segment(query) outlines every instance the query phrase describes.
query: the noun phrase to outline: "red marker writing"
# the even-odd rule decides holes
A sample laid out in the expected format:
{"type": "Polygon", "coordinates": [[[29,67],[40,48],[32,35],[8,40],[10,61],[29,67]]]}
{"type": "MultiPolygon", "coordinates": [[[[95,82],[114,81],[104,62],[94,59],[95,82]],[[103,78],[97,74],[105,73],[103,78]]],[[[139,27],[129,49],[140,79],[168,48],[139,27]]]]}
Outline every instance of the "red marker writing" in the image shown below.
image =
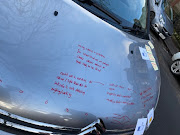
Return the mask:
{"type": "Polygon", "coordinates": [[[23,93],[22,89],[21,91],[20,89],[19,93],[23,93]]]}
{"type": "Polygon", "coordinates": [[[48,100],[47,101],[46,99],[45,104],[48,104],[48,100]]]}
{"type": "Polygon", "coordinates": [[[69,110],[70,109],[66,108],[66,112],[69,112],[69,110]]]}

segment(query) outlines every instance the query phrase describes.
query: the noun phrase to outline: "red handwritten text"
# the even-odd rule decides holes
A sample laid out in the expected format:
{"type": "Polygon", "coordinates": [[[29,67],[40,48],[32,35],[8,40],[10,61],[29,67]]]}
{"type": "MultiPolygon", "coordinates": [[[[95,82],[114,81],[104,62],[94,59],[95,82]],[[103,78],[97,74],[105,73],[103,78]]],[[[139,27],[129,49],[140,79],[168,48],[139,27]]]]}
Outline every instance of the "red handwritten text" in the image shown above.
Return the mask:
{"type": "Polygon", "coordinates": [[[47,101],[46,99],[45,104],[48,104],[48,100],[47,101]]]}
{"type": "Polygon", "coordinates": [[[23,93],[25,91],[20,90],[19,93],[23,93]]]}
{"type": "Polygon", "coordinates": [[[105,56],[92,50],[81,45],[78,45],[79,49],[78,47],[77,55],[78,54],[77,56],[76,63],[79,64],[83,65],[86,69],[87,68],[101,72],[102,69],[104,69],[110,65],[108,64],[105,62],[104,62],[101,60],[99,59],[104,59],[105,57],[105,56]],[[100,58],[97,58],[98,57],[100,58]]]}
{"type": "Polygon", "coordinates": [[[149,88],[145,90],[140,93],[140,95],[142,95],[146,93],[150,90],[152,89],[150,88],[149,88]]]}
{"type": "Polygon", "coordinates": [[[62,94],[60,95],[65,95],[69,98],[71,98],[72,94],[66,91],[60,90],[59,90],[56,88],[51,88],[51,90],[55,92],[52,93],[56,93],[57,91],[58,95],[62,94]]]}
{"type": "Polygon", "coordinates": [[[66,112],[69,112],[69,110],[70,109],[66,108],[66,112]]]}
{"type": "Polygon", "coordinates": [[[86,50],[92,53],[96,53],[95,54],[104,58],[106,57],[104,56],[103,55],[92,50],[88,48],[83,47],[85,46],[79,45],[77,46],[81,48],[84,50],[86,50]]]}
{"type": "Polygon", "coordinates": [[[152,95],[151,97],[147,99],[142,103],[145,103],[149,101],[154,97],[152,95]]]}
{"type": "Polygon", "coordinates": [[[127,102],[118,100],[114,101],[113,99],[105,99],[108,101],[112,103],[120,104],[133,105],[135,104],[132,102],[127,102]]]}
{"type": "Polygon", "coordinates": [[[115,96],[125,98],[131,98],[131,96],[126,96],[119,94],[107,92],[107,94],[111,96],[115,96]]]}
{"type": "Polygon", "coordinates": [[[153,97],[151,91],[149,90],[153,90],[151,88],[147,88],[147,89],[141,92],[140,94],[143,106],[144,106],[145,109],[146,106],[146,102],[150,101],[153,97]]]}

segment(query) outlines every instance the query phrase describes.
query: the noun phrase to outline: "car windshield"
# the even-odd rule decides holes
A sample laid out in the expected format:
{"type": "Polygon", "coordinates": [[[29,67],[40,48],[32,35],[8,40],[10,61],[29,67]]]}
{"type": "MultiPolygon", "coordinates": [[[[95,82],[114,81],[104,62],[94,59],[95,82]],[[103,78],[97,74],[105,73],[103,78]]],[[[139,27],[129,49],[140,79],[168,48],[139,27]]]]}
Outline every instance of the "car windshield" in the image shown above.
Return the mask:
{"type": "Polygon", "coordinates": [[[170,19],[173,20],[172,10],[170,6],[167,4],[165,8],[165,12],[170,19]]]}
{"type": "Polygon", "coordinates": [[[170,19],[173,21],[173,10],[172,9],[166,0],[162,0],[162,8],[170,19]]]}
{"type": "Polygon", "coordinates": [[[93,0],[93,2],[94,2],[103,8],[107,10],[107,11],[112,13],[121,20],[125,20],[123,21],[122,21],[122,25],[125,25],[129,27],[134,27],[132,26],[137,25],[141,27],[142,29],[146,29],[147,13],[147,0],[93,0]]]}

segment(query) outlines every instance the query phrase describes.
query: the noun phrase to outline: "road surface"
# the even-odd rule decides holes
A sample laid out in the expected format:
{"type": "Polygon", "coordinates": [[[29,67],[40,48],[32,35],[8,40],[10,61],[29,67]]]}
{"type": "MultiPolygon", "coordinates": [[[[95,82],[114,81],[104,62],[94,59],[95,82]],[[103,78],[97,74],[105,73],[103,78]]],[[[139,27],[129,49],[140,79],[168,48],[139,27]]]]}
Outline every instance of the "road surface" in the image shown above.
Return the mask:
{"type": "Polygon", "coordinates": [[[154,43],[157,53],[160,65],[161,79],[161,91],[160,95],[159,102],[155,111],[155,118],[152,124],[149,129],[146,133],[145,135],[180,135],[180,77],[178,78],[173,75],[170,71],[171,59],[171,52],[176,51],[174,52],[178,51],[173,43],[171,39],[167,39],[164,43],[161,39],[158,39],[154,34],[150,34],[154,37],[154,43]],[[167,49],[167,46],[171,46],[170,50],[167,49]]]}

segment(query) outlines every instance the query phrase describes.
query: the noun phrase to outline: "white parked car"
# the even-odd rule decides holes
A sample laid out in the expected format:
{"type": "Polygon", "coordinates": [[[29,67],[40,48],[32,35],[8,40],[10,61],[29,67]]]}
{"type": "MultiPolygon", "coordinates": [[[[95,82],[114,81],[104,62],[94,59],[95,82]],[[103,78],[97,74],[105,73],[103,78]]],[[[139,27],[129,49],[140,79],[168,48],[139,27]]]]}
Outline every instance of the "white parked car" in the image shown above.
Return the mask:
{"type": "Polygon", "coordinates": [[[172,62],[171,69],[172,73],[176,75],[180,75],[180,52],[179,52],[175,54],[174,54],[172,58],[173,64],[172,62]]]}

